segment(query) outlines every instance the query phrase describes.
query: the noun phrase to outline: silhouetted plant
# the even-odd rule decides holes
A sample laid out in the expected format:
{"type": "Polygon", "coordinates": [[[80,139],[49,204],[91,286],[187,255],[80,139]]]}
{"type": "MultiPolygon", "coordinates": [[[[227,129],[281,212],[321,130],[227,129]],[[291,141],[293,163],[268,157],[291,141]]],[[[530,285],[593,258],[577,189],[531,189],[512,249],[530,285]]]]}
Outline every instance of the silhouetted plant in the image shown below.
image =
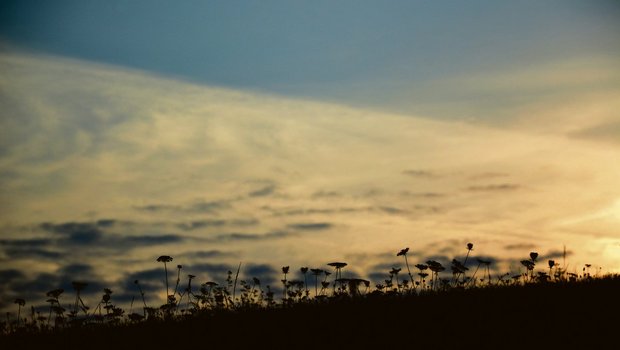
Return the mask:
{"type": "Polygon", "coordinates": [[[241,261],[238,266],[238,268],[236,272],[234,281],[233,286],[233,297],[232,295],[233,304],[234,306],[235,296],[237,282],[241,267],[241,261]]]}
{"type": "Polygon", "coordinates": [[[454,286],[458,286],[459,284],[459,276],[464,275],[464,272],[468,269],[464,265],[457,260],[453,258],[451,265],[451,269],[453,274],[454,282],[454,286]]]}
{"type": "Polygon", "coordinates": [[[77,315],[79,307],[80,308],[81,306],[81,308],[86,315],[87,313],[88,307],[84,304],[80,296],[81,291],[85,288],[88,284],[84,282],[73,281],[72,286],[76,292],[76,297],[74,309],[73,311],[74,315],[77,315]]]}
{"type": "Polygon", "coordinates": [[[318,276],[322,274],[323,274],[324,271],[320,269],[312,269],[310,270],[315,277],[315,297],[318,296],[318,276]]]}
{"type": "Polygon", "coordinates": [[[432,290],[436,290],[437,288],[439,277],[438,277],[440,272],[444,271],[445,269],[442,264],[436,261],[432,260],[429,260],[425,263],[432,272],[431,279],[432,286],[431,287],[432,290]]]}
{"type": "Polygon", "coordinates": [[[180,281],[180,272],[182,268],[182,265],[178,264],[177,267],[177,278],[173,295],[177,296],[176,295],[178,290],[178,288],[180,281]]]}
{"type": "Polygon", "coordinates": [[[304,277],[304,286],[306,297],[310,296],[309,295],[309,292],[307,286],[307,277],[308,267],[301,267],[300,270],[302,273],[304,277]]]}
{"type": "MultiPolygon", "coordinates": [[[[171,257],[163,256],[156,260],[164,263],[166,276],[167,302],[157,309],[147,307],[144,294],[138,280],[134,281],[142,297],[144,308],[144,315],[133,312],[133,297],[127,316],[124,310],[113,305],[111,301],[112,290],[104,287],[104,295],[90,316],[79,293],[87,286],[82,282],[72,282],[76,294],[76,299],[69,319],[65,319],[65,310],[60,304],[59,297],[63,293],[63,289],[56,289],[47,293],[50,310],[47,319],[47,327],[51,322],[52,313],[55,314],[55,327],[79,327],[83,325],[97,325],[97,322],[112,325],[140,322],[146,318],[170,321],[183,319],[195,314],[228,312],[233,311],[237,313],[249,308],[261,309],[287,305],[292,307],[301,303],[306,304],[310,298],[307,281],[308,270],[315,276],[315,290],[314,301],[318,304],[337,302],[350,298],[361,299],[393,295],[403,296],[417,290],[417,286],[421,286],[420,296],[416,294],[412,298],[425,297],[435,291],[448,291],[455,288],[466,289],[471,286],[476,287],[477,281],[483,282],[487,280],[486,286],[493,286],[489,267],[492,261],[477,259],[478,264],[471,277],[465,276],[466,266],[456,259],[452,260],[451,266],[453,278],[440,278],[440,273],[445,270],[441,263],[430,259],[424,264],[417,264],[419,280],[414,282],[407,260],[408,247],[395,254],[404,257],[409,277],[399,279],[398,275],[402,269],[394,266],[389,272],[389,278],[383,283],[377,284],[374,290],[370,289],[370,281],[360,278],[343,278],[342,269],[348,264],[340,262],[326,264],[335,268],[335,277],[333,281],[334,291],[332,295],[325,291],[330,285],[328,278],[332,273],[319,269],[309,269],[303,266],[300,270],[304,276],[303,280],[291,280],[287,278],[290,271],[288,266],[282,267],[284,293],[281,304],[275,302],[269,285],[264,293],[259,278],[253,277],[251,281],[240,280],[240,300],[235,299],[236,286],[241,267],[240,263],[233,282],[232,271],[228,271],[226,286],[220,286],[214,282],[207,282],[201,285],[200,294],[196,296],[192,289],[192,282],[196,276],[189,274],[187,286],[182,294],[179,289],[181,264],[177,266],[178,270],[177,282],[173,294],[169,294],[166,262],[172,261],[171,257]],[[430,289],[425,286],[429,268],[431,272],[430,289]],[[80,307],[87,316],[78,320],[77,313],[80,307]],[[477,274],[484,267],[487,275],[477,279],[477,274]],[[320,292],[318,291],[319,275],[324,275],[320,292]],[[106,311],[105,317],[101,315],[103,307],[106,311]],[[187,296],[187,304],[182,303],[187,296]],[[182,305],[187,305],[185,309],[180,309],[182,305]]],[[[514,275],[497,273],[497,285],[521,285],[522,279],[531,284],[546,284],[549,288],[554,280],[550,278],[554,269],[559,270],[554,260],[548,260],[549,273],[534,270],[538,254],[531,251],[529,258],[521,261],[527,272],[514,275]]],[[[40,315],[35,320],[35,310],[32,306],[32,322],[28,322],[28,317],[21,318],[21,309],[25,304],[25,300],[17,298],[14,302],[18,304],[17,321],[7,315],[7,322],[0,326],[6,332],[29,328],[43,330],[45,326],[36,324],[45,322],[45,317],[40,315]]],[[[590,272],[591,264],[585,264],[582,276],[560,270],[560,274],[566,273],[567,281],[560,279],[560,283],[574,283],[592,279],[590,272]]],[[[465,262],[474,246],[470,242],[465,262]]]]}
{"type": "Polygon", "coordinates": [[[143,316],[146,317],[146,310],[148,306],[147,305],[145,299],[145,295],[139,283],[139,280],[135,279],[137,280],[134,280],[134,284],[137,286],[140,293],[141,297],[143,301],[144,308],[143,309],[143,316]]]}
{"type": "MultiPolygon", "coordinates": [[[[335,280],[333,285],[334,289],[334,293],[335,292],[336,286],[336,280],[342,279],[342,268],[346,267],[347,265],[347,263],[341,262],[334,262],[326,264],[335,268],[335,280]]],[[[342,289],[342,285],[341,283],[341,287],[342,289]]]]}
{"type": "Polygon", "coordinates": [[[409,248],[408,247],[401,250],[397,253],[397,256],[403,256],[405,261],[409,277],[410,277],[411,286],[413,289],[415,285],[414,282],[413,277],[408,264],[407,254],[409,250],[409,248]]]}
{"type": "Polygon", "coordinates": [[[398,279],[398,275],[401,270],[401,268],[397,268],[393,267],[389,273],[390,277],[390,282],[392,282],[393,277],[396,281],[396,289],[399,293],[400,291],[400,287],[401,287],[398,279]]]}
{"type": "Polygon", "coordinates": [[[20,320],[21,306],[22,308],[25,304],[26,303],[24,299],[20,298],[16,298],[14,301],[14,303],[18,305],[17,321],[17,325],[19,326],[20,320]]]}
{"type": "Polygon", "coordinates": [[[169,293],[169,289],[167,271],[167,263],[172,261],[173,259],[172,257],[164,255],[163,255],[157,258],[158,263],[159,262],[163,262],[165,269],[165,274],[166,294],[166,300],[168,300],[169,293]]]}
{"type": "Polygon", "coordinates": [[[286,266],[282,267],[282,272],[284,276],[285,277],[281,280],[283,284],[283,300],[285,300],[287,299],[288,289],[287,279],[286,277],[289,271],[290,267],[289,266],[286,266]]]}

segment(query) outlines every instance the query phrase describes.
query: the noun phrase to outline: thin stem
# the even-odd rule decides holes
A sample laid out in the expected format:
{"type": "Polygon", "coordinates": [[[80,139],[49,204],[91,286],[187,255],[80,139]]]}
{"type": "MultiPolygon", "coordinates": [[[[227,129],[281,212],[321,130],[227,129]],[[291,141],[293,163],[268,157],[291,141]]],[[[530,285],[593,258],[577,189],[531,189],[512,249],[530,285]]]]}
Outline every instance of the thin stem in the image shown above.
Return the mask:
{"type": "Polygon", "coordinates": [[[168,296],[169,294],[169,289],[167,273],[167,265],[165,260],[164,263],[165,271],[166,281],[165,279],[166,285],[166,301],[169,302],[168,296]]]}
{"type": "Polygon", "coordinates": [[[415,284],[414,285],[413,277],[410,270],[408,263],[407,255],[405,254],[404,255],[405,260],[406,264],[406,265],[410,279],[411,283],[411,287],[414,288],[415,284]]]}
{"type": "Polygon", "coordinates": [[[238,276],[240,271],[241,263],[242,262],[240,262],[238,267],[234,281],[233,288],[233,304],[234,306],[235,296],[236,288],[238,276]]]}

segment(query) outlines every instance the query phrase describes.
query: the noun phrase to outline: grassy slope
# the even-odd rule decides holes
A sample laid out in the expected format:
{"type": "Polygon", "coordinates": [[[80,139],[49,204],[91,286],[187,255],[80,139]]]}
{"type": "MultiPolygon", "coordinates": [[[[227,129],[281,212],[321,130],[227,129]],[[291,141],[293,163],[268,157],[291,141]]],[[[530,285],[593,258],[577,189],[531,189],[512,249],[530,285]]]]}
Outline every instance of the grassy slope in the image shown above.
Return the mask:
{"type": "Polygon", "coordinates": [[[284,309],[260,310],[246,310],[208,315],[200,315],[188,320],[173,322],[147,322],[137,325],[105,328],[68,330],[52,334],[18,335],[0,338],[0,342],[15,348],[71,348],[92,349],[193,347],[196,343],[205,348],[225,346],[232,349],[268,346],[272,348],[333,348],[337,347],[378,348],[417,348],[424,345],[436,348],[538,348],[542,346],[572,348],[581,345],[590,347],[606,345],[620,337],[620,276],[563,284],[542,284],[514,287],[492,287],[468,290],[454,290],[442,293],[417,296],[375,297],[339,300],[317,305],[297,305],[284,309]]]}

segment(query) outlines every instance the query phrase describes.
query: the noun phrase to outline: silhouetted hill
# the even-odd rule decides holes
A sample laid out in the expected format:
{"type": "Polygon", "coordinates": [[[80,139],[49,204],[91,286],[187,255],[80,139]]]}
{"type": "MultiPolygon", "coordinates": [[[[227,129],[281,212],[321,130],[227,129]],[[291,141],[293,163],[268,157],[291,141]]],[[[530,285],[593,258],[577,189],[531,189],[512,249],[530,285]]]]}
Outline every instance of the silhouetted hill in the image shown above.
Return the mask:
{"type": "Polygon", "coordinates": [[[361,297],[344,296],[331,298],[321,302],[302,302],[283,307],[264,309],[254,308],[201,312],[183,319],[165,321],[161,320],[113,326],[97,325],[59,330],[48,333],[29,333],[23,330],[14,334],[0,338],[4,349],[110,349],[212,348],[248,349],[252,348],[295,349],[303,348],[322,349],[347,348],[374,349],[413,348],[517,348],[534,349],[545,347],[553,349],[586,346],[590,348],[616,342],[618,331],[620,277],[615,275],[572,282],[539,283],[516,286],[498,286],[423,293],[419,295],[373,294],[361,297]]]}

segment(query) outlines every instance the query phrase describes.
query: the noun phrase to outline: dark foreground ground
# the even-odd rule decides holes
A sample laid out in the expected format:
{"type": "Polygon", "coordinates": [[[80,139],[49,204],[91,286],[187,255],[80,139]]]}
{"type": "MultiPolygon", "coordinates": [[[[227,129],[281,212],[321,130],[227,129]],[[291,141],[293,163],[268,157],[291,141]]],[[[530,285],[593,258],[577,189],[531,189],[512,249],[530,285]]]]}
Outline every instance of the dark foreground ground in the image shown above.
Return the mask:
{"type": "Polygon", "coordinates": [[[296,305],[285,309],[249,310],[196,316],[191,319],[172,322],[144,322],[139,324],[114,327],[101,326],[91,329],[70,329],[47,334],[17,334],[0,337],[0,349],[261,349],[504,349],[508,348],[535,349],[609,349],[620,348],[620,280],[618,276],[572,283],[542,284],[514,287],[489,287],[481,289],[457,290],[430,295],[412,296],[351,298],[314,305],[296,305]]]}

